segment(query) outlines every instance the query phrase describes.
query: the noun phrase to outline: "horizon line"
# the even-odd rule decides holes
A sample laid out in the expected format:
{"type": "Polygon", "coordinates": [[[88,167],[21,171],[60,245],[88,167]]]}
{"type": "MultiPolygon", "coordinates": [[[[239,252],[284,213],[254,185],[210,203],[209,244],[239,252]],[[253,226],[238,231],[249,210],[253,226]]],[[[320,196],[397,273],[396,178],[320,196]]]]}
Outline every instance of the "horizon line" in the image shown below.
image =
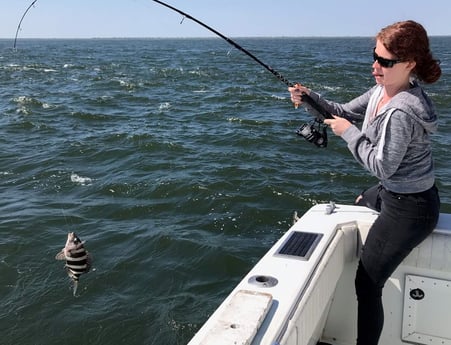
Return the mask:
{"type": "MultiPolygon", "coordinates": [[[[20,40],[57,40],[59,39],[78,40],[87,39],[85,40],[94,39],[221,39],[220,37],[214,36],[114,36],[72,37],[20,37],[20,40]]],[[[249,38],[315,38],[372,38],[375,36],[359,35],[317,35],[295,36],[284,36],[280,35],[272,36],[265,36],[230,36],[230,38],[240,39],[244,38],[248,39],[249,38]]],[[[428,35],[428,37],[451,37],[448,33],[443,35],[439,34],[437,35],[428,35]]],[[[14,40],[14,37],[0,37],[0,40],[14,40]]]]}

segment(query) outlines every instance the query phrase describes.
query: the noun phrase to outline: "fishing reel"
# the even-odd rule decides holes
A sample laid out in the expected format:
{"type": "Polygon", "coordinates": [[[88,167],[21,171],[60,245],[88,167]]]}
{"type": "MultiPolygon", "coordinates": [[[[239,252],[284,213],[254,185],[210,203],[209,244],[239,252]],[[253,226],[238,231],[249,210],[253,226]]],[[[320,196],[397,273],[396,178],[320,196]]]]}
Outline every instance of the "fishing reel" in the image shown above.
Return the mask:
{"type": "Polygon", "coordinates": [[[323,148],[327,147],[328,138],[327,137],[327,130],[326,132],[327,125],[324,124],[322,120],[316,118],[311,121],[307,123],[302,124],[298,130],[297,129],[295,133],[307,140],[308,142],[312,143],[318,147],[323,148]]]}

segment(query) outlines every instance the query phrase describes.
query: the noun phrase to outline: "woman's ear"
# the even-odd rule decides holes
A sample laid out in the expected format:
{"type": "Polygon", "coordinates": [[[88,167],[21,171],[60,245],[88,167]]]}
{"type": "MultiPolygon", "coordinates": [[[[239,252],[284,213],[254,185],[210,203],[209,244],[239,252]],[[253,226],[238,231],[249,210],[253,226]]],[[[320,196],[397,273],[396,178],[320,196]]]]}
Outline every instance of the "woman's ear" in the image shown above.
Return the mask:
{"type": "Polygon", "coordinates": [[[416,62],[414,61],[410,61],[408,62],[406,67],[411,71],[416,67],[416,62]]]}

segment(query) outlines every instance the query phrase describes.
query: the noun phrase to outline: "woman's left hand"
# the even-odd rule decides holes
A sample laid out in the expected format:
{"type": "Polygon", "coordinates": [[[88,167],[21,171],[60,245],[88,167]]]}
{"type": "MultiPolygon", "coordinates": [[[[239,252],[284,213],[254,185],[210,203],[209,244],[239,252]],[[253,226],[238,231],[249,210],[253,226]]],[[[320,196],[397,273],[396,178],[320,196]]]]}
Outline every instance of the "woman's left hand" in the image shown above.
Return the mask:
{"type": "Polygon", "coordinates": [[[346,130],[347,129],[353,125],[349,122],[349,121],[344,118],[333,115],[334,119],[325,119],[324,122],[325,124],[329,125],[334,134],[338,136],[341,136],[346,130]]]}

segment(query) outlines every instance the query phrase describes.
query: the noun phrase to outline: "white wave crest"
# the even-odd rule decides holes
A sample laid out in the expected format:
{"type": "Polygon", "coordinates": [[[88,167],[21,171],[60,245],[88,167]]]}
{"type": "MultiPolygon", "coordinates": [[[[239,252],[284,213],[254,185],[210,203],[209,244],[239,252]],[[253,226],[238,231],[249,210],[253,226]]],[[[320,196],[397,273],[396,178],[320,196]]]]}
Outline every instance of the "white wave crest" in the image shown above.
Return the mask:
{"type": "Polygon", "coordinates": [[[74,173],[72,173],[71,176],[71,182],[80,184],[81,185],[89,185],[92,183],[92,179],[88,177],[82,177],[74,173]]]}

